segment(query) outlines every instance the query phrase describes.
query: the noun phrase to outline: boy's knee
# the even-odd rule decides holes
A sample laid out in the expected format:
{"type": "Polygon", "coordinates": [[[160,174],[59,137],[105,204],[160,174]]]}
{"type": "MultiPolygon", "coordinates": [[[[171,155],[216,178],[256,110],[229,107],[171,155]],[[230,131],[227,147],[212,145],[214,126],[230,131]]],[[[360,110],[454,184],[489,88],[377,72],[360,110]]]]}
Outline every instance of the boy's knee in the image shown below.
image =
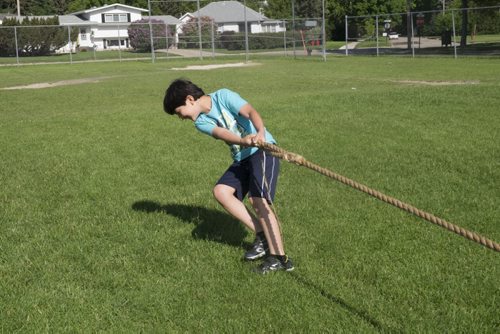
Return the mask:
{"type": "Polygon", "coordinates": [[[270,211],[270,207],[269,206],[266,199],[258,197],[252,197],[248,199],[250,200],[250,202],[255,210],[261,214],[266,213],[270,211]]]}
{"type": "Polygon", "coordinates": [[[214,187],[212,191],[213,195],[218,202],[222,202],[224,198],[227,194],[227,191],[224,186],[219,184],[214,187]]]}

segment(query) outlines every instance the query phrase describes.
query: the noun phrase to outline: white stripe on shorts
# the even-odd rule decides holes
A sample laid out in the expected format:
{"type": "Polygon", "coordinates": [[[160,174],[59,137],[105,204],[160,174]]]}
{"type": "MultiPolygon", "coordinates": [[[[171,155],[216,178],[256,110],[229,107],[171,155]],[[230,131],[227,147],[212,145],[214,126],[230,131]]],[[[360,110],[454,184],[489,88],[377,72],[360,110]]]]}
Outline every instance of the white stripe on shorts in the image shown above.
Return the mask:
{"type": "Polygon", "coordinates": [[[266,172],[266,156],[264,150],[262,150],[263,158],[263,167],[262,174],[261,191],[261,197],[264,198],[264,191],[266,172]]]}

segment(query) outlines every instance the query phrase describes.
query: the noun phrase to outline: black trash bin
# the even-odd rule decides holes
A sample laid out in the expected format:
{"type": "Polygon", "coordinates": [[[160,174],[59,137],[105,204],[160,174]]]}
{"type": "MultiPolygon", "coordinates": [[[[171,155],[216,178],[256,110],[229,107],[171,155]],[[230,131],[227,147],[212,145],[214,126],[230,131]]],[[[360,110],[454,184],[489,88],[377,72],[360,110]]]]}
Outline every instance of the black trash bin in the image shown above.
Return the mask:
{"type": "Polygon", "coordinates": [[[445,30],[447,31],[443,31],[441,37],[442,46],[449,47],[447,46],[451,46],[452,32],[449,30],[445,30]]]}

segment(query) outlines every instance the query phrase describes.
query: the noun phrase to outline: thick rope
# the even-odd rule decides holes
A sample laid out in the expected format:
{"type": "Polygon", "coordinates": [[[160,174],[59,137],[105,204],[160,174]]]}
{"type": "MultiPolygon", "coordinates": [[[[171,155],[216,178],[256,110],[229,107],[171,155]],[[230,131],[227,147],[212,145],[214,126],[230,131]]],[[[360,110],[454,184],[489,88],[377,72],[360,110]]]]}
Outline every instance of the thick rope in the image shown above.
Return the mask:
{"type": "Polygon", "coordinates": [[[386,195],[341,175],[335,173],[325,168],[319,166],[308,161],[303,157],[297,154],[285,150],[275,145],[267,143],[257,143],[258,147],[267,151],[279,158],[298,165],[306,167],[326,176],[338,181],[353,188],[368,194],[382,201],[392,205],[442,227],[493,250],[500,252],[500,244],[470,231],[453,224],[401,201],[395,198],[386,195]]]}

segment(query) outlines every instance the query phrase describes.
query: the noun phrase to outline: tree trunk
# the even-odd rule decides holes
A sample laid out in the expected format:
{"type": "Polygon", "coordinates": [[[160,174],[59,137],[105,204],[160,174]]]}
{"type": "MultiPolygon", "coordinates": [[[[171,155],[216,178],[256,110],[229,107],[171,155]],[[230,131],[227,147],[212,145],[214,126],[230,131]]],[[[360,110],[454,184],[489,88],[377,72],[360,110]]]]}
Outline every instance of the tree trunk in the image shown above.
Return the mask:
{"type": "Polygon", "coordinates": [[[462,7],[462,19],[461,36],[460,47],[465,47],[466,45],[468,29],[468,9],[467,11],[468,5],[468,0],[463,0],[461,1],[462,7]]]}

